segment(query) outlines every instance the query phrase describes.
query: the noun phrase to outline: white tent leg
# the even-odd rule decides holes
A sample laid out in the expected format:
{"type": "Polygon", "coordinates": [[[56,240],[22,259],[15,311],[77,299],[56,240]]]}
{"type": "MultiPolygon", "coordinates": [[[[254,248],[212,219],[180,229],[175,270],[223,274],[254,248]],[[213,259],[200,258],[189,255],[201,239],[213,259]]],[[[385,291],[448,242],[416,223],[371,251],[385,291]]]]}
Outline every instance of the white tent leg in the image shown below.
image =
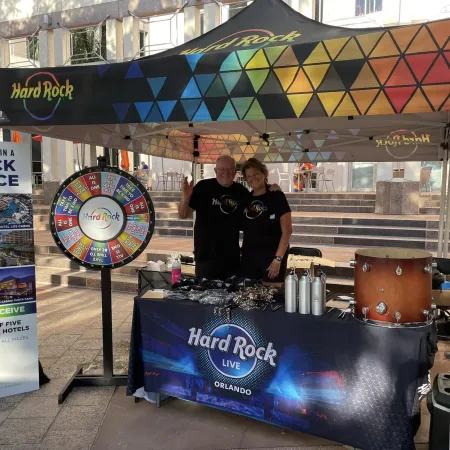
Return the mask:
{"type": "Polygon", "coordinates": [[[438,235],[438,245],[437,256],[442,258],[443,252],[444,228],[444,218],[446,217],[447,205],[447,190],[448,164],[448,150],[445,150],[442,165],[442,181],[441,185],[440,206],[439,230],[438,235]]]}
{"type": "MultiPolygon", "coordinates": [[[[448,258],[448,249],[450,226],[450,204],[449,206],[450,197],[449,192],[450,194],[450,178],[448,175],[447,177],[447,191],[445,199],[445,224],[443,244],[443,251],[442,253],[444,258],[448,258]]],[[[448,152],[448,150],[445,151],[448,152]]]]}

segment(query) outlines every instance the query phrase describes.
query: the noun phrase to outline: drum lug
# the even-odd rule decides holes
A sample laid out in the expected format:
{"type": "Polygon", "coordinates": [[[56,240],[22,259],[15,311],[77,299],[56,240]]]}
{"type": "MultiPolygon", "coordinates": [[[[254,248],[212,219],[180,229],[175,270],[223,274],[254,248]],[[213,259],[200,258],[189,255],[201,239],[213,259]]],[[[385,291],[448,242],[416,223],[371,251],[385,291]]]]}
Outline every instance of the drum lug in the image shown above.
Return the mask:
{"type": "Polygon", "coordinates": [[[400,266],[397,266],[396,270],[396,274],[399,276],[402,275],[402,270],[400,266]]]}
{"type": "Polygon", "coordinates": [[[366,317],[369,312],[369,307],[363,307],[362,310],[362,312],[364,316],[364,320],[367,320],[367,317],[366,317]]]}
{"type": "Polygon", "coordinates": [[[362,271],[365,272],[369,272],[370,270],[370,265],[368,263],[364,263],[362,267],[362,271]]]}
{"type": "Polygon", "coordinates": [[[377,306],[376,308],[376,312],[380,315],[384,315],[387,311],[387,306],[384,302],[380,302],[377,306]]]}
{"type": "Polygon", "coordinates": [[[431,265],[433,269],[437,269],[438,265],[436,261],[433,261],[431,265]]]}
{"type": "Polygon", "coordinates": [[[350,267],[355,267],[357,263],[357,261],[353,259],[351,260],[350,261],[350,267]]]}
{"type": "Polygon", "coordinates": [[[433,270],[433,269],[432,265],[428,265],[424,267],[424,271],[429,274],[431,274],[433,270]]]}
{"type": "Polygon", "coordinates": [[[394,315],[395,318],[397,322],[397,325],[399,325],[399,320],[401,319],[402,315],[399,311],[396,311],[394,315]]]}

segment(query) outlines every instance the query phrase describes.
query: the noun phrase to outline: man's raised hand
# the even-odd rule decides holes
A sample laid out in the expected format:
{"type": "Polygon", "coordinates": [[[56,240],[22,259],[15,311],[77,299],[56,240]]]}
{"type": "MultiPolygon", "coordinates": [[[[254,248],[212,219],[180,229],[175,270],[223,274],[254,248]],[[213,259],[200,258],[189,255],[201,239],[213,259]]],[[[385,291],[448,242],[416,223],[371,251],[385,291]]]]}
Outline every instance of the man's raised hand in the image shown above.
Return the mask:
{"type": "Polygon", "coordinates": [[[188,182],[188,178],[186,177],[185,176],[184,181],[182,187],[182,193],[183,197],[188,198],[190,198],[193,192],[193,179],[189,184],[188,182]]]}

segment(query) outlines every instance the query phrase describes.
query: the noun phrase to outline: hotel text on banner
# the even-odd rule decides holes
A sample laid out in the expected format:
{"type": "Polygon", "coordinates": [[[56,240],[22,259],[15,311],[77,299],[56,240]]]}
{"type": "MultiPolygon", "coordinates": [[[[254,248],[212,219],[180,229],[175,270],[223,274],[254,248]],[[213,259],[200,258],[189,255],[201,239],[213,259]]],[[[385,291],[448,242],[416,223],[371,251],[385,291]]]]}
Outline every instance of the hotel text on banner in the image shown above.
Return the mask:
{"type": "Polygon", "coordinates": [[[31,173],[31,149],[28,145],[0,142],[0,149],[0,398],[38,389],[39,383],[36,302],[36,289],[34,252],[31,173]]]}

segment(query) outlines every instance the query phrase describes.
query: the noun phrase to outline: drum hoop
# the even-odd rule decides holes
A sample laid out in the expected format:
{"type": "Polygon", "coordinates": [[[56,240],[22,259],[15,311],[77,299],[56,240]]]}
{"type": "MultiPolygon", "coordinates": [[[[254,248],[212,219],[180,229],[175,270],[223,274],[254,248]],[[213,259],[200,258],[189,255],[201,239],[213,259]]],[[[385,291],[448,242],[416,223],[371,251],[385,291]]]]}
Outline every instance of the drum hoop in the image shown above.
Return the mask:
{"type": "Polygon", "coordinates": [[[428,321],[424,322],[399,323],[397,324],[390,322],[379,321],[371,319],[365,319],[357,317],[353,313],[353,317],[360,322],[365,323],[363,324],[380,327],[399,329],[402,328],[421,328],[430,326],[433,322],[434,319],[429,319],[428,321]]]}

